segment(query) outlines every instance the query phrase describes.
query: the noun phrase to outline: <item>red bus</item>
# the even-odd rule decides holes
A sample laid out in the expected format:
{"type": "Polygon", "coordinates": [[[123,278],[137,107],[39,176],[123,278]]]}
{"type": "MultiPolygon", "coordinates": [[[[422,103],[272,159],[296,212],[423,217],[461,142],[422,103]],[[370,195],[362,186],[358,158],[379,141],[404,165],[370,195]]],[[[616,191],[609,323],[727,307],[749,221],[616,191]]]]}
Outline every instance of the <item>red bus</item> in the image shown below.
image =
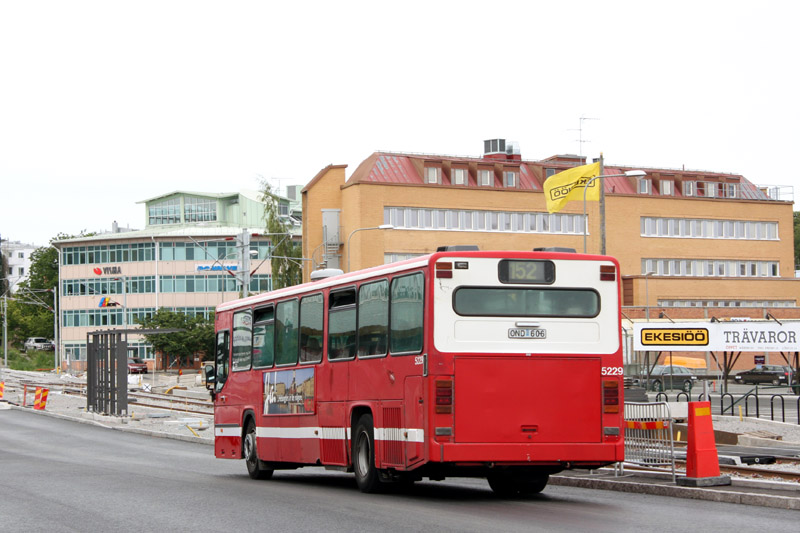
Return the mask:
{"type": "Polygon", "coordinates": [[[550,475],[571,468],[595,468],[623,460],[622,373],[619,266],[612,257],[559,252],[445,251],[220,304],[216,314],[216,364],[211,381],[215,407],[215,454],[217,458],[244,459],[251,478],[270,478],[274,470],[316,465],[355,473],[358,486],[364,492],[378,491],[386,483],[444,479],[451,476],[485,477],[494,491],[508,496],[542,491],[550,475]]]}

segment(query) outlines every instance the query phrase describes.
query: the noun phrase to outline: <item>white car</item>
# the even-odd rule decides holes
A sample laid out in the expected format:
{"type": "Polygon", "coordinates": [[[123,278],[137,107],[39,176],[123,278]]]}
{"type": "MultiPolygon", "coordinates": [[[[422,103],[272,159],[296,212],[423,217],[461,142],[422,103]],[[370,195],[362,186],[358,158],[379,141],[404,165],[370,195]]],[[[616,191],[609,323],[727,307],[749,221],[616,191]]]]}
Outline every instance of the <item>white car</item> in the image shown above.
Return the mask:
{"type": "Polygon", "coordinates": [[[26,340],[24,344],[24,351],[33,350],[46,350],[51,351],[55,349],[53,341],[47,339],[42,337],[31,337],[26,340]]]}

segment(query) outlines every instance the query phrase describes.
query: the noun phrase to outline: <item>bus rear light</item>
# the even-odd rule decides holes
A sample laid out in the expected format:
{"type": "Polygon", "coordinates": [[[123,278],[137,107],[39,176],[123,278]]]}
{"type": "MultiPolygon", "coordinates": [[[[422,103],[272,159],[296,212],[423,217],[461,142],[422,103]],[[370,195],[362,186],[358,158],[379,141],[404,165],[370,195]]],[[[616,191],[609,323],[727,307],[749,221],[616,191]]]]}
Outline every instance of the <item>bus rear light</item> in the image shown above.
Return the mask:
{"type": "Polygon", "coordinates": [[[620,401],[619,394],[619,382],[612,380],[603,380],[603,413],[619,413],[619,405],[620,401]]]}
{"type": "Polygon", "coordinates": [[[452,262],[436,262],[435,265],[435,278],[453,278],[452,266],[452,262]]]}
{"type": "Polygon", "coordinates": [[[435,406],[436,404],[435,412],[438,414],[448,414],[452,413],[453,397],[453,381],[448,379],[437,379],[435,382],[435,406]]]}
{"type": "Polygon", "coordinates": [[[600,265],[600,281],[616,281],[616,268],[612,265],[600,265]]]}

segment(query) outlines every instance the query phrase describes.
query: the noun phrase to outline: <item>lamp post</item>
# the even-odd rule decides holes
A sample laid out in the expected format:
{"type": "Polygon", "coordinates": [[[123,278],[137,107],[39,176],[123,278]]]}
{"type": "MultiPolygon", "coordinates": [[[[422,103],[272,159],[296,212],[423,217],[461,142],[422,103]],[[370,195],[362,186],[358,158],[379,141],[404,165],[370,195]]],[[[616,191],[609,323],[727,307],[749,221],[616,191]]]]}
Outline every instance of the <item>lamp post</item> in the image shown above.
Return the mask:
{"type": "Polygon", "coordinates": [[[648,282],[650,274],[651,275],[656,273],[652,271],[650,271],[644,274],[645,279],[646,299],[646,321],[649,322],[650,318],[649,292],[648,282]]]}
{"type": "MultiPolygon", "coordinates": [[[[583,234],[583,252],[587,253],[587,239],[588,223],[586,211],[586,200],[587,190],[595,180],[613,177],[643,177],[647,174],[641,170],[631,170],[620,174],[600,175],[592,177],[584,184],[583,197],[583,219],[584,223],[583,234]]],[[[604,241],[605,239],[604,208],[603,211],[603,220],[601,224],[601,240],[604,241]]],[[[604,253],[603,249],[600,253],[604,253]]]]}
{"type": "Polygon", "coordinates": [[[350,262],[351,252],[350,241],[353,235],[359,231],[374,230],[378,229],[383,230],[391,230],[395,227],[391,224],[383,224],[383,225],[372,227],[359,228],[354,230],[349,234],[347,242],[347,272],[350,272],[350,262]]]}

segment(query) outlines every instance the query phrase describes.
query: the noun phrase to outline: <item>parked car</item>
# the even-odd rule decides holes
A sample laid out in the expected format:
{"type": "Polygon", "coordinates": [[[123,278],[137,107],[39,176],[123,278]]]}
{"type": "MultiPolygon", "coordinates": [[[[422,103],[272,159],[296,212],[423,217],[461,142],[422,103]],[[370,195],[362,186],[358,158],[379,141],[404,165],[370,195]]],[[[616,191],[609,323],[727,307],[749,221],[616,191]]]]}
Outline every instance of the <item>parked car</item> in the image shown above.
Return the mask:
{"type": "Polygon", "coordinates": [[[665,390],[681,390],[686,392],[690,392],[697,378],[688,368],[680,366],[658,365],[653,368],[650,375],[650,379],[645,378],[639,379],[639,384],[644,386],[648,389],[658,392],[665,390]]]}
{"type": "Polygon", "coordinates": [[[55,346],[53,341],[47,339],[42,337],[31,337],[26,340],[23,346],[25,351],[32,350],[47,350],[51,351],[55,350],[55,346]]]}
{"type": "Polygon", "coordinates": [[[791,367],[776,365],[761,365],[752,369],[738,373],[734,377],[735,383],[748,384],[753,384],[770,383],[774,385],[788,385],[791,380],[792,371],[791,367]]]}
{"type": "Polygon", "coordinates": [[[128,373],[131,374],[144,373],[144,374],[148,373],[147,365],[141,358],[135,357],[128,357],[128,373]]]}

